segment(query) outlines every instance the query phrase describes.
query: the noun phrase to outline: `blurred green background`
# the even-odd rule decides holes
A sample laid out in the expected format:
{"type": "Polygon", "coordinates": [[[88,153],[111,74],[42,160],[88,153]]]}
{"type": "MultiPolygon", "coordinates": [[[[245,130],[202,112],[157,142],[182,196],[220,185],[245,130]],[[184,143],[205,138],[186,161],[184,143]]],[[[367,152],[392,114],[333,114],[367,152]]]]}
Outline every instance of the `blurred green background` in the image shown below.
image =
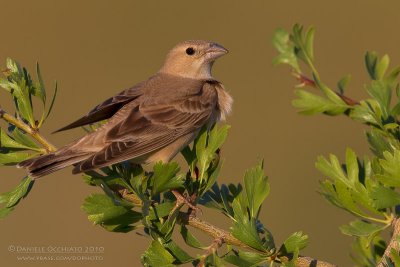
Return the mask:
{"type": "MultiPolygon", "coordinates": [[[[302,230],[310,236],[310,244],[303,254],[335,263],[341,266],[352,266],[349,255],[351,238],[342,235],[337,228],[351,219],[347,214],[329,205],[317,192],[321,175],[313,168],[317,155],[339,154],[342,159],[347,146],[351,147],[360,155],[369,154],[362,127],[342,117],[306,117],[298,115],[292,105],[294,80],[287,67],[273,67],[271,62],[276,53],[271,44],[272,33],[279,27],[290,29],[294,23],[316,26],[315,51],[317,66],[324,81],[333,87],[344,74],[352,73],[353,77],[347,95],[358,99],[366,96],[362,85],[368,79],[362,62],[366,50],[375,50],[380,54],[388,53],[394,63],[400,63],[399,11],[400,2],[394,0],[380,1],[264,1],[235,1],[231,0],[207,1],[43,1],[1,1],[0,3],[1,15],[0,61],[4,67],[5,57],[14,58],[34,72],[35,61],[39,61],[48,89],[56,79],[59,83],[59,93],[53,113],[41,130],[55,145],[60,146],[82,135],[80,129],[50,136],[52,131],[76,119],[102,100],[146,78],[158,70],[168,50],[178,42],[188,39],[203,39],[216,41],[230,50],[229,54],[219,60],[214,67],[215,77],[223,82],[235,99],[233,114],[228,121],[232,126],[228,140],[222,151],[225,163],[220,181],[227,183],[241,181],[244,171],[255,164],[261,157],[265,159],[266,173],[270,176],[271,192],[261,214],[262,220],[272,232],[278,244],[292,232],[302,230]]],[[[141,254],[149,244],[148,239],[135,233],[123,234],[109,233],[88,221],[80,206],[87,195],[97,190],[86,185],[79,176],[72,176],[68,168],[38,181],[30,194],[6,220],[0,221],[0,257],[2,266],[107,266],[138,266],[141,254]],[[24,255],[7,251],[10,245],[21,246],[85,246],[104,247],[103,261],[19,261],[16,256],[24,255]]],[[[24,175],[24,171],[4,166],[0,171],[0,188],[2,193],[14,187],[24,175]]],[[[210,221],[228,229],[230,220],[221,216],[212,216],[210,221]]],[[[0,90],[0,104],[11,112],[9,96],[0,90]]]]}

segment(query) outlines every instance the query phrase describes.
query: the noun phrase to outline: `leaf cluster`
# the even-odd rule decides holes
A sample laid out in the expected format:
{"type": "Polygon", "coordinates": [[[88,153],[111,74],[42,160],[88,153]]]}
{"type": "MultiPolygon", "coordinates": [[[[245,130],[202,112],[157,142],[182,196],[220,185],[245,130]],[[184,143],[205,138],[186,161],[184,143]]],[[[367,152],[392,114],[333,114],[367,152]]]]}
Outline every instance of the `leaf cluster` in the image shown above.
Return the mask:
{"type": "Polygon", "coordinates": [[[351,148],[347,149],[344,163],[340,163],[337,156],[331,155],[327,158],[320,156],[316,163],[316,168],[328,179],[321,181],[320,192],[330,203],[354,215],[357,219],[339,228],[343,234],[355,236],[354,255],[355,262],[361,266],[375,266],[383,254],[385,243],[381,235],[382,231],[390,227],[394,218],[398,216],[396,208],[400,203],[400,145],[399,138],[400,90],[398,80],[400,67],[389,69],[389,56],[385,55],[381,58],[374,52],[367,52],[364,59],[366,68],[370,81],[365,84],[364,88],[369,98],[357,101],[345,96],[345,90],[350,80],[350,75],[346,75],[337,83],[337,87],[333,89],[324,84],[321,79],[314,62],[313,46],[314,28],[312,27],[305,31],[302,26],[295,25],[291,33],[279,29],[274,36],[274,44],[279,54],[274,63],[287,64],[293,68],[293,75],[301,81],[295,93],[297,98],[292,102],[301,114],[310,115],[318,114],[335,115],[342,115],[368,126],[366,134],[373,156],[366,156],[360,159],[351,148]],[[318,91],[310,91],[307,87],[311,87],[318,91]],[[300,66],[304,66],[305,74],[300,66]]]}
{"type": "Polygon", "coordinates": [[[223,266],[224,262],[239,266],[257,266],[273,262],[279,262],[281,258],[286,258],[285,264],[289,264],[288,254],[294,263],[299,252],[307,244],[307,236],[299,232],[288,238],[280,248],[276,249],[272,234],[265,228],[258,218],[262,205],[270,190],[268,180],[264,173],[262,163],[247,171],[244,176],[244,185],[218,185],[217,180],[223,162],[220,158],[220,149],[227,136],[229,126],[224,125],[219,127],[215,125],[209,130],[204,128],[194,142],[193,146],[185,148],[182,153],[188,164],[188,171],[183,174],[176,162],[154,164],[151,171],[146,171],[139,165],[126,162],[101,169],[101,174],[97,172],[85,175],[85,181],[91,185],[100,186],[106,194],[94,194],[86,198],[82,208],[88,215],[88,219],[95,224],[100,225],[109,231],[118,232],[127,232],[143,228],[145,233],[153,240],[148,248],[142,256],[142,265],[147,266],[174,266],[189,263],[194,265],[205,264],[205,266],[223,266]],[[192,233],[190,224],[184,219],[194,215],[194,211],[190,208],[184,211],[184,203],[178,203],[170,190],[176,190],[194,204],[219,210],[232,221],[232,228],[225,233],[240,241],[243,247],[227,246],[223,253],[218,252],[219,245],[214,249],[200,242],[196,236],[192,233]],[[197,255],[191,255],[178,245],[174,231],[178,226],[181,238],[187,246],[204,252],[197,255]]]}
{"type": "MultiPolygon", "coordinates": [[[[15,111],[15,116],[5,115],[5,111],[0,108],[0,117],[10,116],[12,120],[17,122],[18,126],[9,122],[0,127],[0,166],[13,166],[22,161],[41,154],[46,153],[46,149],[40,146],[26,131],[34,132],[38,132],[41,127],[50,114],[55,100],[57,89],[57,84],[55,84],[54,94],[48,107],[45,86],[38,62],[36,65],[36,82],[31,76],[26,68],[22,67],[14,60],[8,58],[6,62],[6,69],[2,71],[2,77],[0,77],[0,87],[6,91],[11,97],[14,103],[15,111]],[[38,109],[41,113],[39,121],[35,119],[34,110],[34,99],[38,100],[40,104],[38,109]],[[25,131],[20,128],[21,124],[24,127],[25,131]]],[[[26,176],[17,187],[9,192],[0,195],[0,202],[5,206],[0,209],[0,218],[3,218],[11,212],[22,198],[26,197],[35,182],[26,176]]]]}

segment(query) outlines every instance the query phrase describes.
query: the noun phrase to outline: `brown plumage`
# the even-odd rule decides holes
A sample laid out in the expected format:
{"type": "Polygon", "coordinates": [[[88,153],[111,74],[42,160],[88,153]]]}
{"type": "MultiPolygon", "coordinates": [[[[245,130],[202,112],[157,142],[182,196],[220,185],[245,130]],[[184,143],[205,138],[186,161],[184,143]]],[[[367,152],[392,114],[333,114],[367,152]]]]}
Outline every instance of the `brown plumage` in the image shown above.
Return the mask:
{"type": "Polygon", "coordinates": [[[159,161],[168,162],[197,136],[200,129],[206,125],[210,126],[225,117],[231,110],[232,98],[224,89],[221,83],[215,80],[211,75],[211,68],[215,59],[227,53],[226,49],[215,43],[203,41],[187,41],[177,45],[170,51],[162,68],[155,75],[131,88],[120,93],[98,105],[85,116],[57,131],[61,131],[108,119],[107,123],[95,131],[61,148],[55,152],[21,162],[18,167],[26,168],[33,179],[49,174],[65,167],[73,165],[73,173],[79,173],[106,166],[127,160],[131,160],[137,164],[159,161]]]}

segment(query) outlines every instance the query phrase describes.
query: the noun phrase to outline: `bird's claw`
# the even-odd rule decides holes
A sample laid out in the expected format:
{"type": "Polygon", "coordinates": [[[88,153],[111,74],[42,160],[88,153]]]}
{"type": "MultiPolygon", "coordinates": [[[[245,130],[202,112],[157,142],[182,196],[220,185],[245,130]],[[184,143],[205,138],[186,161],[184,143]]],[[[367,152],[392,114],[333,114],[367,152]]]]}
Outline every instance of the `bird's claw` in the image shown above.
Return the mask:
{"type": "Polygon", "coordinates": [[[176,203],[174,207],[170,213],[169,217],[177,210],[181,208],[183,205],[187,205],[189,208],[189,212],[190,212],[194,215],[198,212],[202,213],[202,210],[191,202],[191,199],[192,198],[183,196],[180,192],[176,190],[172,190],[171,192],[173,193],[176,199],[176,203]]]}

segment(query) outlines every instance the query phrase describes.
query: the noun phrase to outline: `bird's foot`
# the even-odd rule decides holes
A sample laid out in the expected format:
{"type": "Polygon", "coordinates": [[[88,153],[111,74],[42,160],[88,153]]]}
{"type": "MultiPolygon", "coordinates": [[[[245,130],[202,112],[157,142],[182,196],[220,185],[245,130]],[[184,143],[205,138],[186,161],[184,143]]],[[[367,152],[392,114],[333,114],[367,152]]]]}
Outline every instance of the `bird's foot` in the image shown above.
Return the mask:
{"type": "Polygon", "coordinates": [[[189,207],[189,211],[194,215],[198,212],[202,213],[201,209],[191,202],[193,201],[190,197],[186,197],[182,195],[179,191],[175,190],[171,190],[172,194],[174,195],[176,199],[176,203],[174,207],[171,212],[170,211],[169,217],[177,210],[181,208],[183,205],[187,205],[189,207]]]}

